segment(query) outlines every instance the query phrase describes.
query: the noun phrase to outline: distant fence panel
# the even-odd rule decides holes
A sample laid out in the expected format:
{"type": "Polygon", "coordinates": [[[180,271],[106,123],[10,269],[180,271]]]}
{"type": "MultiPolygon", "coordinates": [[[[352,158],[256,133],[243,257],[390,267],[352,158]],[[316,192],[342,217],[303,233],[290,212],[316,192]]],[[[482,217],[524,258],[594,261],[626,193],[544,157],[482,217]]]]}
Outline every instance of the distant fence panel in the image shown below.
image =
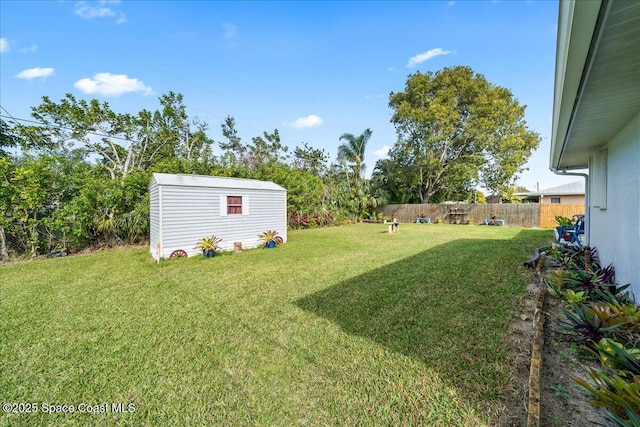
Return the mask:
{"type": "Polygon", "coordinates": [[[557,226],[555,219],[556,216],[562,216],[570,218],[574,215],[579,214],[585,214],[585,204],[540,204],[540,227],[553,227],[557,226]]]}
{"type": "Polygon", "coordinates": [[[511,226],[534,227],[555,227],[555,215],[570,216],[584,212],[584,204],[549,204],[527,203],[524,204],[391,204],[380,207],[376,211],[390,218],[396,218],[400,223],[415,222],[417,217],[429,217],[433,221],[439,218],[446,222],[450,222],[451,217],[449,214],[452,209],[457,208],[461,211],[467,213],[462,220],[470,219],[472,224],[484,224],[484,221],[494,215],[498,218],[505,220],[506,225],[511,226]]]}

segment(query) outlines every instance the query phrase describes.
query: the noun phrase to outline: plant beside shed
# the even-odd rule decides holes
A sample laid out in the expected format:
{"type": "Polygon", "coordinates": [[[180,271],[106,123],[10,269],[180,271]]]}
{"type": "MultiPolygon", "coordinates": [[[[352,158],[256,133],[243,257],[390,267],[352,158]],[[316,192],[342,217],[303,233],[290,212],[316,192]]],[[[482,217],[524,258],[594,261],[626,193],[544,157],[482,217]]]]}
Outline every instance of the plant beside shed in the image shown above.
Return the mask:
{"type": "Polygon", "coordinates": [[[215,256],[219,249],[219,243],[223,240],[220,238],[213,235],[209,237],[204,237],[199,240],[194,248],[194,249],[198,249],[202,251],[203,256],[208,258],[215,256]]]}
{"type": "Polygon", "coordinates": [[[273,248],[277,245],[283,243],[283,239],[276,230],[267,230],[267,231],[257,236],[260,238],[261,243],[261,247],[266,248],[273,248]]]}

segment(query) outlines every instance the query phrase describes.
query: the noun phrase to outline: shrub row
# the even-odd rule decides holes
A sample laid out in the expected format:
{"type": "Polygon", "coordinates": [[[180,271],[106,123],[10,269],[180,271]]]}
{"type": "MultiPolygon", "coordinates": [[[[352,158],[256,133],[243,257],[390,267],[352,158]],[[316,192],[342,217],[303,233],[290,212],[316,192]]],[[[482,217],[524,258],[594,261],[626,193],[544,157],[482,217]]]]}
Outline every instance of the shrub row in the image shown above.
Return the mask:
{"type": "Polygon", "coordinates": [[[292,229],[324,227],[337,225],[335,220],[331,213],[328,212],[323,214],[319,213],[313,213],[299,212],[293,211],[289,218],[289,225],[292,229]]]}
{"type": "Polygon", "coordinates": [[[627,289],[630,285],[619,285],[615,279],[615,270],[613,266],[602,267],[599,262],[596,249],[587,247],[557,247],[550,251],[550,256],[560,264],[559,268],[544,278],[550,293],[565,300],[565,306],[562,310],[565,318],[560,325],[573,332],[575,337],[599,362],[599,369],[588,368],[592,383],[578,377],[574,380],[589,392],[592,405],[603,408],[606,415],[615,426],[640,426],[640,350],[637,346],[640,342],[640,309],[632,300],[627,289]]]}

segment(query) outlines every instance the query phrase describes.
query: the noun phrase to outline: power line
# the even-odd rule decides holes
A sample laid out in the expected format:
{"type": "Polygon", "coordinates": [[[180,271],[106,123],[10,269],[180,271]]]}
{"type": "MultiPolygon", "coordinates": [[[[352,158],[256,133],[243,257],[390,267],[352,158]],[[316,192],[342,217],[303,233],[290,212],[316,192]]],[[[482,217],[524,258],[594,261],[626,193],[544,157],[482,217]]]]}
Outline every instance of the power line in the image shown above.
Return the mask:
{"type": "MultiPolygon", "coordinates": [[[[0,105],[0,108],[5,111],[8,115],[9,116],[0,115],[0,117],[9,118],[11,118],[16,124],[17,122],[17,120],[4,106],[0,105]]],[[[36,146],[38,145],[36,141],[33,139],[33,135],[32,135],[29,133],[27,134],[32,143],[36,146]]]]}
{"type": "MultiPolygon", "coordinates": [[[[164,74],[172,78],[182,81],[200,89],[222,97],[228,99],[233,99],[230,96],[218,91],[212,89],[206,86],[165,71],[162,69],[149,64],[114,51],[109,51],[113,54],[132,62],[137,63],[157,72],[164,74]]],[[[53,125],[26,119],[15,119],[3,106],[3,110],[7,112],[12,119],[45,126],[51,126],[66,130],[73,130],[61,125],[53,125]]],[[[268,114],[283,121],[283,125],[286,126],[287,119],[282,117],[275,113],[255,106],[249,106],[247,107],[256,111],[268,114]]],[[[137,91],[141,89],[140,88],[103,76],[102,78],[112,84],[130,88],[137,91]]],[[[208,116],[224,120],[225,117],[197,108],[185,106],[185,108],[194,111],[198,111],[208,116]]],[[[107,135],[95,132],[86,132],[87,134],[115,139],[125,141],[132,141],[129,139],[107,135]]],[[[266,131],[240,121],[235,121],[236,125],[256,131],[260,132],[266,131]]],[[[329,136],[325,131],[320,131],[321,134],[330,139],[335,138],[335,136],[329,136]]],[[[286,145],[288,141],[281,141],[286,145]]],[[[279,125],[274,128],[278,129],[279,125]]]]}
{"type": "MultiPolygon", "coordinates": [[[[113,54],[129,61],[146,67],[150,69],[161,73],[199,88],[227,99],[233,99],[232,97],[221,92],[212,89],[208,87],[176,75],[163,70],[159,68],[139,60],[135,59],[114,51],[109,51],[113,54]]],[[[268,114],[281,120],[287,123],[287,119],[273,112],[254,106],[250,106],[248,107],[256,111],[268,114]]],[[[250,125],[240,122],[236,122],[237,125],[262,132],[262,130],[250,125]]],[[[199,111],[214,117],[223,119],[225,118],[206,111],[190,107],[191,110],[199,111]]],[[[336,136],[330,136],[321,130],[320,133],[328,138],[335,138],[336,136]]],[[[118,84],[120,83],[116,82],[114,83],[118,84]]]]}
{"type": "MultiPolygon", "coordinates": [[[[8,118],[12,119],[15,123],[22,122],[40,125],[49,128],[53,127],[64,130],[72,131],[74,129],[60,125],[41,122],[29,119],[17,118],[10,114],[6,108],[0,105],[0,108],[5,111],[7,115],[0,114],[0,118],[8,118]]],[[[121,137],[95,132],[90,131],[86,131],[85,134],[103,137],[130,142],[134,140],[121,137]]],[[[32,134],[28,134],[34,144],[35,142],[32,138],[32,134]]]]}
{"type": "MultiPolygon", "coordinates": [[[[150,69],[186,83],[198,88],[227,99],[232,99],[232,97],[203,85],[168,72],[162,69],[149,64],[114,51],[109,51],[113,54],[132,62],[137,63],[150,69]]],[[[287,119],[282,117],[275,113],[255,106],[249,106],[249,108],[260,112],[268,114],[283,121],[283,125],[286,126],[287,119]]],[[[224,120],[226,118],[198,108],[185,106],[185,108],[194,111],[198,111],[206,115],[224,120]]],[[[130,88],[137,91],[140,88],[104,77],[103,78],[112,84],[130,88]]],[[[266,131],[240,121],[235,121],[236,125],[260,132],[266,131]]],[[[116,137],[92,132],[86,132],[89,134],[126,141],[130,141],[129,139],[116,137]]],[[[330,140],[336,136],[329,136],[324,130],[319,132],[330,140]]],[[[48,125],[43,123],[31,121],[27,119],[21,119],[22,121],[44,125],[48,125]]],[[[59,125],[55,125],[62,129],[71,130],[59,125]]],[[[287,145],[288,141],[282,141],[283,144],[287,145]]],[[[298,142],[293,144],[297,146],[298,142]]],[[[278,129],[279,125],[274,128],[278,129]]]]}
{"type": "MultiPolygon", "coordinates": [[[[73,129],[65,126],[37,121],[36,120],[21,118],[17,118],[10,113],[6,108],[1,105],[0,106],[6,113],[6,115],[0,113],[0,118],[5,118],[13,120],[16,123],[23,122],[43,126],[49,129],[53,127],[64,130],[73,131],[73,129]]],[[[115,140],[119,140],[129,142],[140,142],[135,140],[91,131],[86,131],[85,134],[90,135],[109,138],[115,140]]],[[[198,109],[192,108],[192,110],[199,111],[216,117],[220,117],[198,109]]],[[[260,132],[262,130],[246,125],[242,125],[260,132]]],[[[29,133],[28,136],[35,145],[37,145],[37,143],[29,133]]],[[[281,141],[285,144],[286,144],[286,141],[281,141]]]]}
{"type": "Polygon", "coordinates": [[[110,52],[115,55],[119,56],[132,62],[137,63],[144,66],[148,68],[159,72],[171,77],[182,81],[190,84],[194,86],[225,98],[230,99],[232,98],[227,95],[222,93],[214,90],[207,87],[194,82],[188,80],[176,75],[172,74],[161,69],[148,64],[138,60],[134,59],[113,51],[110,52]]]}

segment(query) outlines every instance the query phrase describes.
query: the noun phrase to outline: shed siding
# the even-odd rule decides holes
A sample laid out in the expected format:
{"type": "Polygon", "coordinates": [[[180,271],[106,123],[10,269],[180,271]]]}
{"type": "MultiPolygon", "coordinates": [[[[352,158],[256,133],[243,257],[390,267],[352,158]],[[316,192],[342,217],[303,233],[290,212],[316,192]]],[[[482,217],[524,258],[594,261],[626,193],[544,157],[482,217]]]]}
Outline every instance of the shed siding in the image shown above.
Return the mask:
{"type": "Polygon", "coordinates": [[[150,252],[154,258],[158,258],[158,246],[160,243],[160,206],[159,195],[160,189],[156,181],[152,179],[150,186],[150,252]]]}
{"type": "MultiPolygon", "coordinates": [[[[160,185],[161,201],[160,211],[161,217],[161,232],[155,233],[161,235],[161,257],[167,257],[176,249],[183,249],[190,255],[200,254],[194,247],[202,237],[214,235],[223,239],[220,245],[222,250],[233,250],[234,242],[240,241],[245,249],[259,246],[259,234],[269,229],[278,231],[285,241],[287,237],[286,190],[265,190],[263,185],[257,182],[262,189],[187,186],[173,185],[160,185]],[[227,214],[221,211],[221,200],[227,196],[241,196],[250,206],[249,214],[227,214]]],[[[152,221],[152,235],[154,234],[152,221]]]]}

